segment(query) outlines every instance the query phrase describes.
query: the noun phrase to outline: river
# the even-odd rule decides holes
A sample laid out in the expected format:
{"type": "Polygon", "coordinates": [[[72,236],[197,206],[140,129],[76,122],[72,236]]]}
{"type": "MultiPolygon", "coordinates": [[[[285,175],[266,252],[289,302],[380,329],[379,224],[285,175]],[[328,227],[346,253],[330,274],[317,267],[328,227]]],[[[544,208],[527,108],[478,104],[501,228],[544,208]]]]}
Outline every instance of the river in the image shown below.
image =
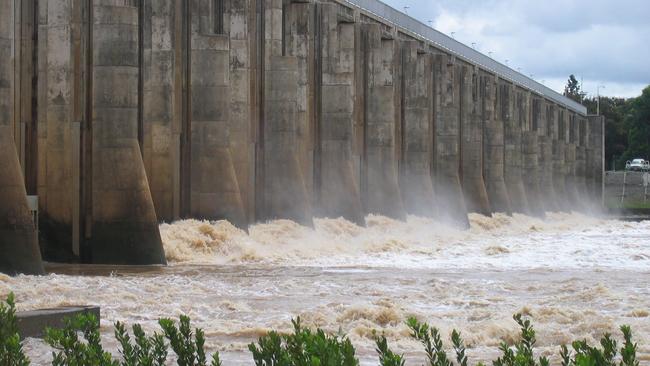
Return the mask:
{"type": "MultiPolygon", "coordinates": [[[[155,331],[157,318],[188,314],[195,325],[206,330],[208,349],[220,349],[225,365],[253,364],[246,345],[271,329],[289,331],[291,317],[300,316],[305,324],[348,334],[355,346],[363,364],[377,364],[372,341],[372,331],[384,332],[393,348],[406,354],[408,365],[424,364],[424,356],[419,345],[410,339],[404,320],[412,315],[438,326],[446,339],[452,328],[458,328],[466,339],[470,361],[492,359],[500,342],[512,342],[518,328],[511,317],[517,311],[531,316],[537,333],[539,355],[557,356],[558,346],[580,338],[594,343],[605,331],[619,336],[618,325],[630,324],[638,344],[642,364],[650,362],[650,221],[630,222],[595,218],[577,214],[550,213],[545,220],[520,215],[470,216],[471,229],[461,231],[424,218],[410,217],[406,223],[369,215],[365,229],[341,219],[317,219],[312,229],[285,220],[252,226],[247,234],[226,222],[205,222],[190,220],[161,225],[161,232],[170,265],[166,267],[124,267],[49,265],[50,275],[44,277],[20,276],[13,278],[0,275],[0,297],[15,291],[20,310],[66,305],[91,304],[102,306],[102,333],[108,350],[117,351],[111,335],[113,321],[137,322],[155,331]]],[[[39,340],[28,339],[24,345],[34,364],[48,364],[51,350],[39,340]]]]}

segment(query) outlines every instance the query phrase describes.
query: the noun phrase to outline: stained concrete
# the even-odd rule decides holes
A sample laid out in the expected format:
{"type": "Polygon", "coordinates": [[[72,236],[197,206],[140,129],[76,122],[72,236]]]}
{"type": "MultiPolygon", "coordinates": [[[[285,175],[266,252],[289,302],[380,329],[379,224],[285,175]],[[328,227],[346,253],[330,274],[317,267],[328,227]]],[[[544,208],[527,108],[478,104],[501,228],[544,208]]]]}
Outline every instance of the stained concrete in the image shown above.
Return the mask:
{"type": "Polygon", "coordinates": [[[599,201],[602,194],[602,129],[595,118],[584,116],[549,97],[537,94],[467,61],[405,29],[348,2],[300,0],[197,0],[191,3],[178,0],[98,0],[92,4],[79,0],[24,2],[17,14],[16,1],[2,2],[0,47],[14,58],[0,60],[0,116],[11,134],[6,164],[18,164],[18,174],[1,173],[6,182],[24,182],[23,190],[39,196],[44,249],[53,244],[81,262],[124,263],[164,263],[157,223],[188,217],[213,220],[226,219],[243,229],[259,220],[288,219],[312,226],[312,216],[342,217],[363,226],[366,214],[380,214],[404,220],[407,213],[430,216],[467,227],[467,212],[513,212],[542,215],[544,211],[576,209],[580,203],[599,201]]]}
{"type": "Polygon", "coordinates": [[[433,134],[433,72],[433,57],[421,51],[419,42],[411,41],[404,43],[402,58],[403,99],[402,104],[403,143],[402,164],[400,179],[400,187],[406,210],[410,213],[426,216],[433,216],[435,207],[433,183],[432,182],[433,134]]]}
{"type": "Polygon", "coordinates": [[[459,175],[460,165],[460,122],[459,118],[461,77],[458,66],[452,57],[445,55],[435,55],[434,68],[434,106],[435,110],[434,121],[435,127],[434,160],[434,187],[436,196],[437,216],[440,220],[463,226],[469,225],[465,203],[459,175]]]}
{"type": "Polygon", "coordinates": [[[365,156],[364,203],[366,212],[370,214],[379,214],[398,219],[406,219],[406,213],[402,200],[398,182],[398,136],[400,124],[400,117],[399,108],[396,104],[399,98],[398,82],[399,78],[397,74],[399,69],[400,54],[398,41],[384,36],[380,27],[374,24],[364,24],[362,29],[365,46],[366,74],[365,93],[365,156]]]}
{"type": "Polygon", "coordinates": [[[321,18],[319,43],[321,52],[320,57],[320,96],[318,106],[318,129],[320,138],[316,186],[317,198],[319,214],[326,217],[343,217],[362,226],[365,222],[358,176],[355,172],[354,146],[355,140],[355,71],[356,67],[355,48],[358,47],[354,23],[339,23],[338,7],[333,4],[321,4],[318,9],[321,18]]]}
{"type": "Polygon", "coordinates": [[[523,90],[518,90],[511,83],[504,82],[500,84],[501,92],[501,102],[505,118],[505,135],[504,158],[505,163],[504,174],[512,211],[519,213],[529,214],[530,212],[522,175],[523,164],[522,145],[522,128],[525,120],[524,95],[523,90]]]}
{"type": "Polygon", "coordinates": [[[509,118],[510,109],[502,102],[503,98],[507,98],[508,95],[506,89],[500,86],[499,79],[491,75],[484,73],[481,77],[483,96],[483,120],[485,130],[484,153],[485,162],[483,168],[483,173],[487,191],[492,211],[496,213],[503,213],[512,214],[511,206],[504,175],[505,163],[504,159],[505,139],[505,121],[509,118]]]}
{"type": "Polygon", "coordinates": [[[461,69],[461,106],[460,111],[461,135],[461,181],[466,205],[468,212],[474,212],[489,216],[492,213],[483,175],[484,155],[484,141],[485,129],[483,123],[483,100],[478,67],[463,65],[461,69]]]}

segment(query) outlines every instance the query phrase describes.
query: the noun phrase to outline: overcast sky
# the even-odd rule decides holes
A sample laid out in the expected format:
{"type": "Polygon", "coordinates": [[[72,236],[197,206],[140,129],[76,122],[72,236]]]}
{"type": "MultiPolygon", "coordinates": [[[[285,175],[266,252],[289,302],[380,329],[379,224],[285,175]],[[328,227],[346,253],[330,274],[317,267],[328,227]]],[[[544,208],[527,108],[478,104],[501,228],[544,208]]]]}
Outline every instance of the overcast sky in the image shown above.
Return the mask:
{"type": "Polygon", "coordinates": [[[600,95],[631,97],[640,95],[642,89],[650,83],[650,0],[443,0],[382,0],[400,11],[404,11],[404,6],[409,6],[408,14],[427,24],[431,19],[434,28],[448,35],[455,31],[454,38],[470,46],[474,42],[478,50],[486,54],[492,51],[492,57],[504,64],[507,59],[509,66],[526,74],[561,93],[570,74],[575,74],[579,80],[583,80],[583,91],[595,96],[597,86],[602,84],[600,95]]]}

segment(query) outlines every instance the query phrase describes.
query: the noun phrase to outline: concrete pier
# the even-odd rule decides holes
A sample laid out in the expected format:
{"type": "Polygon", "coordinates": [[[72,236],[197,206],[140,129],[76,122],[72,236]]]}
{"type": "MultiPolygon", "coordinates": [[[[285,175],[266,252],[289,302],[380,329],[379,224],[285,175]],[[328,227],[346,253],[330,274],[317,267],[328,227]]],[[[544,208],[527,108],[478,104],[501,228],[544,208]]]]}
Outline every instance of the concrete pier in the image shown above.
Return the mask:
{"type": "Polygon", "coordinates": [[[510,200],[512,211],[514,212],[526,214],[530,213],[522,173],[523,164],[522,143],[522,127],[525,121],[524,94],[524,90],[518,90],[512,85],[504,82],[501,86],[502,90],[501,94],[503,106],[506,110],[505,129],[505,149],[504,153],[505,167],[505,180],[510,200]]]}
{"type": "Polygon", "coordinates": [[[0,3],[0,49],[5,57],[0,60],[0,195],[7,205],[0,207],[0,245],[11,256],[0,259],[0,272],[42,272],[36,231],[26,207],[26,194],[39,196],[40,246],[46,260],[117,264],[162,264],[166,261],[157,224],[184,218],[227,220],[242,229],[263,220],[288,219],[311,226],[315,217],[343,218],[363,226],[368,213],[404,220],[408,214],[428,216],[462,227],[469,226],[468,213],[522,213],[543,216],[545,211],[592,209],[591,202],[602,202],[603,119],[586,115],[586,108],[464,45],[375,0],[98,0],[91,2],[76,0],[7,0],[0,3]]]}
{"type": "Polygon", "coordinates": [[[399,43],[392,35],[385,33],[379,25],[373,24],[363,24],[362,29],[362,41],[365,45],[365,117],[364,121],[365,131],[365,145],[363,188],[365,209],[368,214],[379,214],[398,219],[406,219],[406,213],[402,200],[398,183],[398,157],[401,128],[401,120],[399,90],[399,70],[401,61],[399,43]]]}
{"type": "Polygon", "coordinates": [[[504,175],[505,167],[505,122],[509,117],[510,110],[504,102],[508,95],[506,88],[501,87],[501,84],[497,78],[484,72],[481,78],[482,82],[482,89],[484,93],[483,114],[485,132],[484,155],[485,162],[483,168],[483,174],[485,178],[486,188],[491,206],[492,212],[497,212],[511,214],[512,210],[506,184],[504,175]]]}
{"type": "Polygon", "coordinates": [[[434,55],[434,66],[435,87],[434,96],[435,100],[434,105],[435,142],[434,147],[434,187],[436,195],[437,217],[441,220],[463,226],[468,226],[467,212],[459,175],[460,165],[460,122],[459,118],[460,98],[460,71],[453,57],[445,55],[434,55]]]}
{"type": "Polygon", "coordinates": [[[418,41],[404,42],[402,61],[403,97],[402,103],[403,109],[402,124],[403,124],[402,165],[400,179],[401,192],[406,208],[409,213],[426,216],[433,216],[435,207],[433,183],[432,182],[433,130],[432,100],[433,96],[433,57],[423,52],[418,41]]]}
{"type": "Polygon", "coordinates": [[[15,75],[16,67],[21,64],[16,64],[14,25],[20,21],[14,22],[14,1],[1,1],[0,6],[0,52],[3,56],[0,62],[0,254],[0,272],[11,274],[21,273],[38,274],[44,273],[38,243],[38,236],[32,216],[28,209],[24,176],[15,142],[16,105],[20,106],[14,94],[21,75],[19,70],[17,79],[15,75]]]}
{"type": "Polygon", "coordinates": [[[461,179],[467,211],[491,216],[491,208],[483,176],[484,154],[484,138],[485,132],[483,116],[483,98],[478,67],[466,65],[461,67],[461,98],[460,102],[461,140],[461,179]]]}

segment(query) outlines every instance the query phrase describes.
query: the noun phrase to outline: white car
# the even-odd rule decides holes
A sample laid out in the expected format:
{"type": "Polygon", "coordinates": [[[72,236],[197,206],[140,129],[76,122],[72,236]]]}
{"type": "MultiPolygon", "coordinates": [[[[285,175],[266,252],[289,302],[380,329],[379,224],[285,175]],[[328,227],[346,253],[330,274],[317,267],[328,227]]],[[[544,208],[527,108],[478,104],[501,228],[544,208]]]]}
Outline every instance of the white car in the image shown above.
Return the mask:
{"type": "Polygon", "coordinates": [[[631,161],[627,161],[626,164],[626,170],[637,171],[650,171],[650,162],[643,159],[634,159],[631,161]]]}

